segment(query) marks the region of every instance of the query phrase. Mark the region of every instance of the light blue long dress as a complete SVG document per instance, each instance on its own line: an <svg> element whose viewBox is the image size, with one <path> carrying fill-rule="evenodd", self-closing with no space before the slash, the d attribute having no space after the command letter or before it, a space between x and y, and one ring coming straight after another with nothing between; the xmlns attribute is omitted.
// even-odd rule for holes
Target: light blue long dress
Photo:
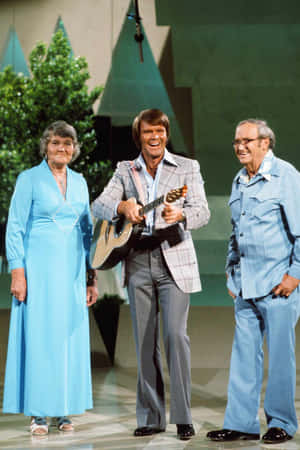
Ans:
<svg viewBox="0 0 300 450"><path fill-rule="evenodd" d="M5 378L3 412L8 413L23 413L29 416L57 416L80 414L92 406L88 311L86 304L86 259L89 251L92 229L87 185L83 177L67 167L67 184L66 201L63 197L45 159L41 164L23 172L19 175L10 207L6 239L8 261L11 269L24 267L27 281L27 302L20 302L13 297Z"/></svg>

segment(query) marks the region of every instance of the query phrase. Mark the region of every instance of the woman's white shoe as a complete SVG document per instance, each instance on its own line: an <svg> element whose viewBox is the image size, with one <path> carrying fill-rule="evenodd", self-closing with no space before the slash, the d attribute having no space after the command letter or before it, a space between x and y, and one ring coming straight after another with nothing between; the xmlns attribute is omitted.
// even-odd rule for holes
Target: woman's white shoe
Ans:
<svg viewBox="0 0 300 450"><path fill-rule="evenodd" d="M59 431L70 432L70 431L74 431L74 426L70 419L66 416L61 416L59 417L53 417L51 420L51 426L55 426L57 427Z"/></svg>
<svg viewBox="0 0 300 450"><path fill-rule="evenodd" d="M48 434L48 425L46 419L43 417L32 417L30 427L31 434L37 436L43 436Z"/></svg>

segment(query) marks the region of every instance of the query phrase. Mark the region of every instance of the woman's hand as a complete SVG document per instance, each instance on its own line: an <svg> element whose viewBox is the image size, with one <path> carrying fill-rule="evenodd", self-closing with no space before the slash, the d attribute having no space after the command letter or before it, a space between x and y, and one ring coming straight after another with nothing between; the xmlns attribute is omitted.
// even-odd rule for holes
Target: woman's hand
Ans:
<svg viewBox="0 0 300 450"><path fill-rule="evenodd" d="M11 274L12 278L11 283L11 290L10 288L11 293L17 300L21 302L25 301L27 293L27 284L25 276L24 268L22 268L12 269Z"/></svg>
<svg viewBox="0 0 300 450"><path fill-rule="evenodd" d="M93 285L91 286L87 286L87 306L89 307L95 303L96 303L97 300L99 296L98 288L97 287L96 280L95 280Z"/></svg>

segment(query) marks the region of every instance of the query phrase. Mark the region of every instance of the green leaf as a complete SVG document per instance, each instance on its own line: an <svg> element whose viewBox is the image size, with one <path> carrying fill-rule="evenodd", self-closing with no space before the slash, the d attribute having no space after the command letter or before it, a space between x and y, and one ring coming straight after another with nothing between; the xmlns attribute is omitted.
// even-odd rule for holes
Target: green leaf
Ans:
<svg viewBox="0 0 300 450"><path fill-rule="evenodd" d="M10 199L13 192L16 178L19 173L24 170L40 163L39 146L40 138L44 130L51 122L61 119L67 121L75 127L81 147L81 153L78 159L73 163L72 168L82 173L87 180L92 200L100 193L112 174L111 163L107 160L102 161L98 151L95 133L93 126L94 120L93 105L102 92L104 87L98 86L89 92L86 82L90 78L87 61L84 57L72 57L70 46L62 31L58 30L53 36L49 46L42 42L38 43L29 56L30 69L32 76L28 78L22 74L14 74L12 67L7 67L0 75L0 170L2 175L0 179L0 222L6 221Z"/></svg>

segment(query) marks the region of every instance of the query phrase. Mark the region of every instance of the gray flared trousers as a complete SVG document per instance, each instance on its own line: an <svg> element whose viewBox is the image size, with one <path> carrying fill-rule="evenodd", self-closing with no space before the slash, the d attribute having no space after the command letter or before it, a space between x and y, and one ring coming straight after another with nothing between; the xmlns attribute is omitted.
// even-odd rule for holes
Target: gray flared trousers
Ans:
<svg viewBox="0 0 300 450"><path fill-rule="evenodd" d="M181 291L174 282L167 267L160 247L153 250L136 250L131 252L127 259L128 292L135 339L138 367L137 399L136 410L138 427L147 426L162 429L166 429L165 397L163 376L160 347L160 311L163 323L163 340L170 378L170 423L183 424L192 424L190 408L191 374L190 361L190 345L187 333L187 322L189 307L189 295Z"/></svg>

